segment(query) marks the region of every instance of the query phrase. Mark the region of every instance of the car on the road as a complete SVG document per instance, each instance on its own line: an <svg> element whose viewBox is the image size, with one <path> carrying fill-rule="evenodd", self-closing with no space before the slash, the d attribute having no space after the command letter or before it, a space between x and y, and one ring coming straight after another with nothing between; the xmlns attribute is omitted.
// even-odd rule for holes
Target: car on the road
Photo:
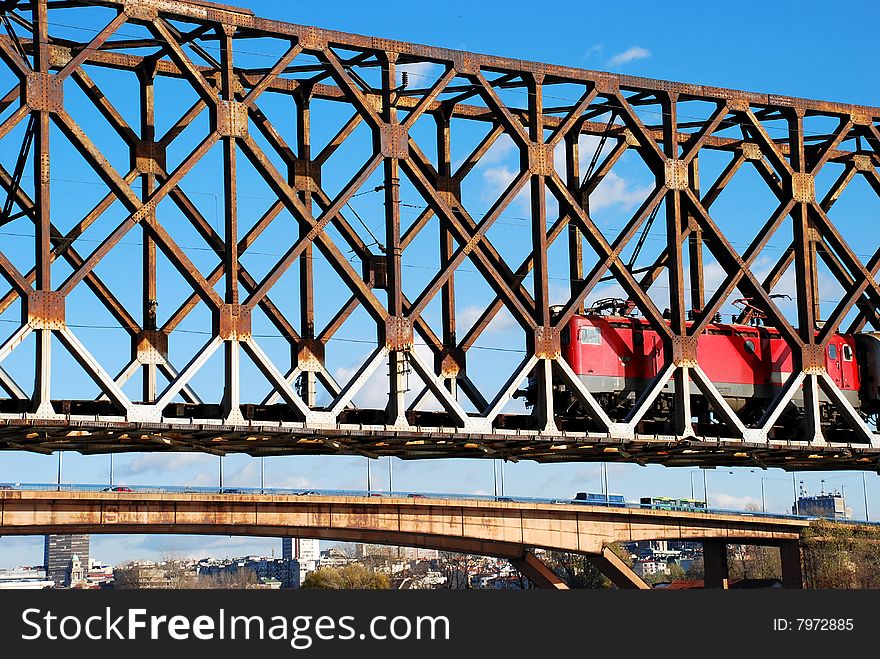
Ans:
<svg viewBox="0 0 880 659"><path fill-rule="evenodd" d="M236 488L225 488L221 490L222 495L223 494L244 494L243 490Z"/></svg>
<svg viewBox="0 0 880 659"><path fill-rule="evenodd" d="M498 496L494 498L496 502L514 502L513 498L506 496Z"/></svg>
<svg viewBox="0 0 880 659"><path fill-rule="evenodd" d="M424 494L414 493L409 493L411 494L407 494L408 498L426 498Z"/></svg>
<svg viewBox="0 0 880 659"><path fill-rule="evenodd" d="M125 486L113 486L109 487L103 488L102 492L133 492L132 488Z"/></svg>
<svg viewBox="0 0 880 659"><path fill-rule="evenodd" d="M318 492L310 490L306 491L298 492L297 495L302 496L311 496L318 495Z"/></svg>
<svg viewBox="0 0 880 659"><path fill-rule="evenodd" d="M0 485L0 490L12 490L14 489L13 486L9 485Z"/></svg>

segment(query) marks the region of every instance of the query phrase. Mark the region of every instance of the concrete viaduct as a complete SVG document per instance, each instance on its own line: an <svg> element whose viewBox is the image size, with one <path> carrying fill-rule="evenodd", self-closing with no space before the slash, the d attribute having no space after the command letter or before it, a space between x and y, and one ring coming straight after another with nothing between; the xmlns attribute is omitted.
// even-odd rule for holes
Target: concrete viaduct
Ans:
<svg viewBox="0 0 880 659"><path fill-rule="evenodd" d="M77 533L104 534L146 534L163 533L273 537L296 536L331 540L409 546L506 558L538 587L565 588L565 584L533 553L533 548L583 553L620 588L645 588L649 587L606 546L613 542L647 540L690 540L703 542L706 587L725 588L727 584L726 544L774 545L780 548L784 587L802 588L799 534L809 521L761 516L594 506L451 499L275 495L114 492L54 492L13 490L0 492L0 535L31 535Z"/></svg>

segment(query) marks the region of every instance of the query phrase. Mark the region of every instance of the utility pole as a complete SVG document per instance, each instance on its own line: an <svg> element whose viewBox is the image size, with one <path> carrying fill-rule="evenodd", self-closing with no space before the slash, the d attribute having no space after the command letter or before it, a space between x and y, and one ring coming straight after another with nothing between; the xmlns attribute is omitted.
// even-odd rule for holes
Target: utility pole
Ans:
<svg viewBox="0 0 880 659"><path fill-rule="evenodd" d="M112 488L113 484L113 461L114 457L112 451L109 455L109 484Z"/></svg>
<svg viewBox="0 0 880 659"><path fill-rule="evenodd" d="M498 489L497 466L497 459L492 459L491 461L493 468L493 488L495 499L498 495Z"/></svg>
<svg viewBox="0 0 880 659"><path fill-rule="evenodd" d="M265 486L265 457L261 455L260 461L261 459L261 465L260 463L261 471L261 494L264 494Z"/></svg>
<svg viewBox="0 0 880 659"><path fill-rule="evenodd" d="M393 467L392 465L393 457L389 455L388 460L388 478L389 496L393 491Z"/></svg>
<svg viewBox="0 0 880 659"><path fill-rule="evenodd" d="M62 457L63 453L60 449L58 452L57 471L57 490L59 491L61 490L62 474Z"/></svg>
<svg viewBox="0 0 880 659"><path fill-rule="evenodd" d="M862 473L863 488L863 492L865 507L865 521L870 521L869 513L867 492L866 485L866 475L864 471Z"/></svg>
<svg viewBox="0 0 880 659"><path fill-rule="evenodd" d="M371 471L370 458L366 458L367 464L367 488L368 494L371 494Z"/></svg>
<svg viewBox="0 0 880 659"><path fill-rule="evenodd" d="M799 502L797 486L796 479L796 472L792 472L792 483L794 495L794 507L795 515L799 515Z"/></svg>
<svg viewBox="0 0 880 659"><path fill-rule="evenodd" d="M219 489L222 493L223 485L223 455L219 455Z"/></svg>

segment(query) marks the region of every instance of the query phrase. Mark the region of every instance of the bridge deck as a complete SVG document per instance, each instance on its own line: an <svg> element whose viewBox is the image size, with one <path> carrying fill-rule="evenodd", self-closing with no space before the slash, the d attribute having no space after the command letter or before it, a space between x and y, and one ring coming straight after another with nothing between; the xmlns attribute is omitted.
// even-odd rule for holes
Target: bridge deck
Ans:
<svg viewBox="0 0 880 659"><path fill-rule="evenodd" d="M529 547L599 554L607 543L655 539L724 539L728 541L767 544L796 540L809 520L763 516L572 505L449 499L170 493L41 492L0 490L0 535L59 533L177 533L270 536L295 535L325 539L391 544L520 558Z"/></svg>
<svg viewBox="0 0 880 659"><path fill-rule="evenodd" d="M623 440L609 434L566 431L552 436L529 430L494 430L488 434L466 433L455 427L411 427L344 424L331 428L311 428L302 423L263 424L256 421L234 426L210 419L191 419L186 422L140 423L71 416L48 421L22 414L19 418L0 417L0 449L46 452L69 449L86 454L118 452L195 450L221 455L230 452L242 452L253 456L358 454L373 457L393 456L403 459L449 458L496 458L542 462L587 461L658 463L668 466L718 465L760 467L780 467L791 470L879 469L880 449L856 443L817 446L804 442L747 442L731 439L638 435Z"/></svg>

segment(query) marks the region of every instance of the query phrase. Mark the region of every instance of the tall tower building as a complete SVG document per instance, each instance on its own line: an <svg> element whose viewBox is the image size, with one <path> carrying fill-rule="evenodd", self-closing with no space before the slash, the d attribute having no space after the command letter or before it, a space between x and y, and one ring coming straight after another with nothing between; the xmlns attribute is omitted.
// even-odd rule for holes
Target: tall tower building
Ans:
<svg viewBox="0 0 880 659"><path fill-rule="evenodd" d="M44 543L44 562L48 580L54 581L56 587L70 585L70 578L69 571L73 557L77 556L82 565L89 566L89 534L73 534L71 535L46 535Z"/></svg>
<svg viewBox="0 0 880 659"><path fill-rule="evenodd" d="M302 561L317 561L320 555L319 546L319 540L315 539L309 539L285 537L282 540L282 559L296 559Z"/></svg>

